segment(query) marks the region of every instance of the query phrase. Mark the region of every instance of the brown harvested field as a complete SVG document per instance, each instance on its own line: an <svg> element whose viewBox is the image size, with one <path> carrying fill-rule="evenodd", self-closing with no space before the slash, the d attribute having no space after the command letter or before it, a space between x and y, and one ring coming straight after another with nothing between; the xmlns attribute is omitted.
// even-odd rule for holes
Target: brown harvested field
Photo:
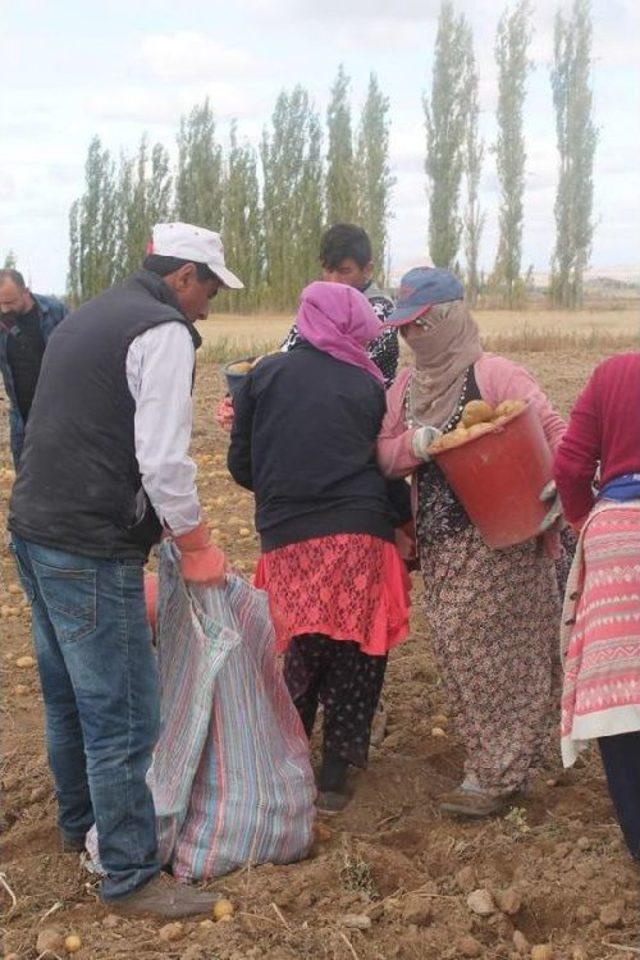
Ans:
<svg viewBox="0 0 640 960"><path fill-rule="evenodd" d="M533 332L539 337L547 333L555 337L559 334L586 338L636 336L640 335L640 315L637 307L623 306L619 309L605 309L596 306L572 313L543 309L519 311L493 310L479 310L474 314L484 335L491 337L510 338L517 340ZM291 324L293 314L267 314L252 316L242 316L231 314L215 315L215 303L212 316L198 326L206 346L213 346L221 340L237 345L240 351L251 352L252 345L276 344L281 341Z"/></svg>
<svg viewBox="0 0 640 960"><path fill-rule="evenodd" d="M443 818L438 811L436 796L460 775L461 753L431 651L420 606L420 585L415 575L412 638L391 657L386 689L391 715L389 734L381 748L373 750L368 772L357 777L352 805L330 823L331 836L316 847L308 861L286 867L258 866L212 883L235 901L238 910L231 924L186 922L180 939L168 944L159 939L160 922L111 919L96 901L95 888L73 855L60 855L55 825L55 804L43 746L42 711L36 671L15 662L31 652L28 613L22 604L11 559L3 547L1 560L0 609L2 616L2 752L3 836L2 873L16 900L0 887L0 905L4 912L5 956L37 960L36 938L46 925L81 936L80 960L133 960L164 957L173 960L454 960L467 956L504 960L530 955L515 953L514 930L524 935L529 944L553 944L553 960L629 960L638 955L638 876L622 846L596 756L568 775L560 771L555 748L549 765L538 773L529 796L519 798L506 816L483 823L463 823ZM224 468L227 438L216 426L212 414L223 389L218 366L206 358L197 377L197 421L194 442L202 501L216 537L237 567L249 576L257 554L256 538L240 533L252 518L252 497L234 486ZM603 351L569 349L516 355L537 374L559 408L565 413ZM225 319L206 323L206 339L217 333L240 337L249 349L253 339L277 340L287 328L287 319ZM466 895L475 887L484 887L496 894L515 886L523 904L512 914L498 910L483 918L469 911ZM0 507L4 513L12 481L3 419ZM366 915L372 926L362 932L343 925L345 914ZM481 326L506 323L504 315L480 315ZM627 332L634 332L635 316L624 316ZM623 322L618 312L597 322ZM432 736L434 726L444 726L446 736Z"/></svg>

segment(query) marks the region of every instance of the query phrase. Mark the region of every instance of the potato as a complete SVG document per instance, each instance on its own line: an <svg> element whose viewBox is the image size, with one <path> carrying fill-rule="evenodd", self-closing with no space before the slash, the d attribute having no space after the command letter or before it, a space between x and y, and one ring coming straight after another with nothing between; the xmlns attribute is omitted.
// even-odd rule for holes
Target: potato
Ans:
<svg viewBox="0 0 640 960"><path fill-rule="evenodd" d="M82 946L82 942L79 936L73 934L66 937L64 944L67 953L74 953L78 951Z"/></svg>
<svg viewBox="0 0 640 960"><path fill-rule="evenodd" d="M496 417L511 417L523 410L527 403L524 400L517 399L513 400L506 400L501 402L496 408L495 413Z"/></svg>
<svg viewBox="0 0 640 960"><path fill-rule="evenodd" d="M213 913L214 918L218 921L229 918L230 919L234 912L234 905L227 899L221 899L214 904Z"/></svg>
<svg viewBox="0 0 640 960"><path fill-rule="evenodd" d="M474 439L485 434L493 432L494 428L493 423L481 422L482 423L477 423L468 428L468 439Z"/></svg>
<svg viewBox="0 0 640 960"><path fill-rule="evenodd" d="M489 404L482 400L473 400L465 405L462 415L462 424L467 428L476 424L488 422L492 420L494 416L494 410Z"/></svg>
<svg viewBox="0 0 640 960"><path fill-rule="evenodd" d="M246 375L252 368L252 363L248 361L238 361L238 362L231 364L227 369L229 373L237 375Z"/></svg>

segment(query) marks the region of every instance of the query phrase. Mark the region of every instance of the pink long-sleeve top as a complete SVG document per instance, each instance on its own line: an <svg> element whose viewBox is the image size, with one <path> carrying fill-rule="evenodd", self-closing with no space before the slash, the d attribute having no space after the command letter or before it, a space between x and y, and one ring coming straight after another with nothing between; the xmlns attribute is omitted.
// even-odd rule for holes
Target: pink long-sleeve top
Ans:
<svg viewBox="0 0 640 960"><path fill-rule="evenodd" d="M511 399L529 400L535 407L540 417L546 438L554 454L559 445L566 428L565 422L553 408L548 398L531 374L523 367L506 358L484 353L474 366L474 373L481 398L494 407L504 400ZM405 399L412 368L405 368L398 375L394 383L387 393L387 409L377 443L377 459L380 470L386 477L401 477L413 474L424 461L414 457L411 448L411 440L416 428L407 428L405 416Z"/></svg>
<svg viewBox="0 0 640 960"><path fill-rule="evenodd" d="M599 462L601 487L619 476L640 472L640 352L610 357L598 366L572 410L568 428L556 455L554 473L566 517L571 522L580 522L591 510L595 501L592 485Z"/></svg>

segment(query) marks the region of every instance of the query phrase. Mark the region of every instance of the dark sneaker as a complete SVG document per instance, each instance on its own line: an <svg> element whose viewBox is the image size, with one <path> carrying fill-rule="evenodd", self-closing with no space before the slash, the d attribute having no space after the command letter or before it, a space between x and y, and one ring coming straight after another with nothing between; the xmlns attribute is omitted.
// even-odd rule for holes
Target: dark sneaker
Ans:
<svg viewBox="0 0 640 960"><path fill-rule="evenodd" d="M82 853L85 849L85 839L84 835L80 836L73 836L60 833L60 840L62 853Z"/></svg>
<svg viewBox="0 0 640 960"><path fill-rule="evenodd" d="M108 902L108 908L114 912L128 916L152 915L167 919L177 919L193 915L210 913L214 905L220 898L219 894L203 891L195 887L178 882L163 873L154 877L142 887L126 897Z"/></svg>
<svg viewBox="0 0 640 960"><path fill-rule="evenodd" d="M439 809L444 813L451 815L465 817L473 819L479 819L501 813L508 803L509 797L492 796L478 791L466 790L459 787L440 797Z"/></svg>
<svg viewBox="0 0 640 960"><path fill-rule="evenodd" d="M334 815L343 811L348 804L350 799L350 794L333 791L320 791L317 796L316 803L316 808L319 814Z"/></svg>

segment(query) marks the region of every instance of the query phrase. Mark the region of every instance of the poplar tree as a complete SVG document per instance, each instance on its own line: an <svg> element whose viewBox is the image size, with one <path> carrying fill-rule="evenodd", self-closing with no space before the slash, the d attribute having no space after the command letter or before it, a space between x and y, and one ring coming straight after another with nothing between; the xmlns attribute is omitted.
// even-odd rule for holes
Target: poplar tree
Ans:
<svg viewBox="0 0 640 960"><path fill-rule="evenodd" d="M328 140L326 186L327 217L330 224L341 222L352 222L356 217L358 204L357 199L349 91L350 81L344 70L344 65L340 65L337 77L331 90L331 98L327 112L327 124Z"/></svg>
<svg viewBox="0 0 640 960"><path fill-rule="evenodd" d="M369 79L368 92L361 114L358 132L356 159L356 179L358 187L358 221L369 234L380 279L384 280L384 269L387 261L388 225L390 214L391 193L395 180L391 173L389 157L389 99L382 93L376 75L372 73Z"/></svg>
<svg viewBox="0 0 640 960"><path fill-rule="evenodd" d="M121 156L118 173L117 204L117 251L115 277L117 283L139 268L143 260L154 224L168 219L171 208L171 180L168 155L162 144L156 144L150 152L146 133L141 139L137 153L134 157Z"/></svg>
<svg viewBox="0 0 640 960"><path fill-rule="evenodd" d="M466 96L467 106L467 118L464 160L467 199L463 218L464 236L464 249L466 264L466 297L472 307L476 306L480 287L480 279L478 262L481 238L486 215L480 209L479 192L484 152L484 144L478 133L479 112L478 91L478 77L471 29L467 33L466 68L467 90Z"/></svg>
<svg viewBox="0 0 640 960"><path fill-rule="evenodd" d="M593 102L591 83L592 55L592 26L589 0L575 0L570 16L566 18L558 11L555 24L554 59L551 75L555 111L558 148L560 156L560 171L555 205L556 241L552 262L551 293L553 302L561 307L577 308L584 302L583 277L589 261L594 230L593 213L593 169L597 138L597 131L592 118Z"/></svg>
<svg viewBox="0 0 640 960"><path fill-rule="evenodd" d="M71 207L70 228L71 238L69 268L69 287L72 298L77 302L93 297L112 284L116 271L117 231L117 191L114 164L109 151L103 148L99 138L95 137L89 145L85 169L85 192Z"/></svg>
<svg viewBox="0 0 640 960"><path fill-rule="evenodd" d="M178 167L176 177L176 215L179 220L199 225L208 229L219 230L222 222L223 190L222 150L215 138L215 120L208 98L200 105L195 107L188 116L181 119L178 137Z"/></svg>
<svg viewBox="0 0 640 960"><path fill-rule="evenodd" d="M156 223L165 222L170 218L172 205L172 194L173 182L171 171L169 154L163 144L157 143L152 147L151 156L150 174L147 186L146 197L148 221L152 226Z"/></svg>
<svg viewBox="0 0 640 960"><path fill-rule="evenodd" d="M531 66L528 51L531 36L529 0L521 0L513 10L506 10L502 15L498 25L495 48L499 84L497 118L499 131L495 149L501 198L498 248L494 271L493 283L503 294L505 304L512 309L523 295L523 284L521 274L525 171L526 157L523 129L523 112L526 93L526 78Z"/></svg>
<svg viewBox="0 0 640 960"><path fill-rule="evenodd" d="M69 249L67 279L67 292L71 306L76 307L82 300L81 265L82 256L80 246L80 200L75 200L72 204L69 211Z"/></svg>
<svg viewBox="0 0 640 960"><path fill-rule="evenodd" d="M306 90L298 85L292 92L282 91L277 99L269 129L265 128L260 146L263 186L263 210L267 279L267 301L270 306L280 309L290 309L297 299L301 288L317 274L317 250L323 221L322 140L320 121Z"/></svg>
<svg viewBox="0 0 640 960"><path fill-rule="evenodd" d="M230 133L230 146L227 159L224 186L223 225L223 237L226 258L245 285L245 290L233 293L232 298L225 294L219 295L220 309L236 311L242 308L257 309L262 292L264 265L264 247L256 152L250 144L239 142L236 122L232 121Z"/></svg>
<svg viewBox="0 0 640 960"><path fill-rule="evenodd" d="M443 0L440 11L430 96L423 97L427 139L427 150L425 166L428 180L429 206L429 249L434 265L450 269L454 266L460 245L462 226L459 208L462 176L464 167L464 146L467 123L465 93L466 80L465 71L467 26L464 16L456 16L452 0Z"/></svg>

